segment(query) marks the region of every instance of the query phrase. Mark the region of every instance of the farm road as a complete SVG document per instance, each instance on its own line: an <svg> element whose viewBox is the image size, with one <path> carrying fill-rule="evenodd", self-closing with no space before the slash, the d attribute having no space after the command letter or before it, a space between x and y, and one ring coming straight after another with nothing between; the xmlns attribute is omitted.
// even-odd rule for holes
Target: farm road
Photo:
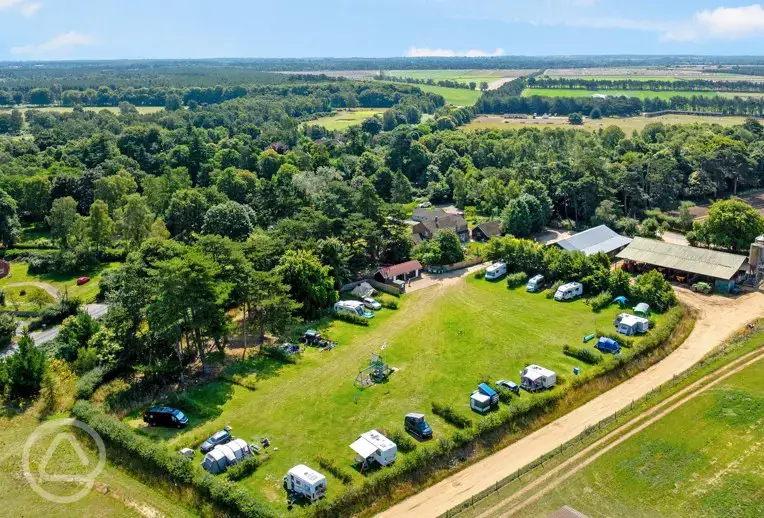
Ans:
<svg viewBox="0 0 764 518"><path fill-rule="evenodd" d="M379 515L386 518L410 516L422 517L437 517L508 476L519 469L577 436L588 427L611 415L696 363L733 333L764 313L764 294L756 292L733 298L700 295L682 288L675 288L680 300L697 311L697 322L687 340L662 361L531 434L396 505Z"/></svg>

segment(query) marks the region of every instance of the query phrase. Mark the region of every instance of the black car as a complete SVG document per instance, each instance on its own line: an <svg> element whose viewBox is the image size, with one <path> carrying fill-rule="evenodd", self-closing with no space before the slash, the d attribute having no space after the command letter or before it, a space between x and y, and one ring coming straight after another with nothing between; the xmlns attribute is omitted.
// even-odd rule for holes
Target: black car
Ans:
<svg viewBox="0 0 764 518"><path fill-rule="evenodd" d="M231 441L232 437L230 433L226 430L222 430L217 432L206 440L200 447L201 453L205 454L214 449L218 445L227 443Z"/></svg>
<svg viewBox="0 0 764 518"><path fill-rule="evenodd" d="M143 412L143 420L151 426L158 426L182 428L188 425L189 419L182 411L169 407L153 407Z"/></svg>
<svg viewBox="0 0 764 518"><path fill-rule="evenodd" d="M416 437L422 439L431 439L433 432L431 426L427 423L423 414L415 413L410 413L405 416L404 423L405 430Z"/></svg>

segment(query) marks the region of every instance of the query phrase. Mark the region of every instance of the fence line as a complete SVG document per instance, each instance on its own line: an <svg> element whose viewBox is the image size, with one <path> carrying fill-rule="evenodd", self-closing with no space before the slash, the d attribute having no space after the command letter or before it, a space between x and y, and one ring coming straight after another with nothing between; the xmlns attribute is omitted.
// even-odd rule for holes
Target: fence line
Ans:
<svg viewBox="0 0 764 518"><path fill-rule="evenodd" d="M670 380L661 384L620 410L616 410L613 415L602 419L593 425L588 426L578 435L549 452L545 454L503 479L496 482L490 487L474 495L468 500L441 514L439 518L448 518L468 509L509 484L539 467L544 463L566 451L597 431L613 422L618 418L630 413L637 407L659 395L665 390L672 387L678 382L683 380L727 353L727 348L722 348L678 374L674 374ZM746 333L733 339L731 343L736 343L740 338L744 339L750 337L751 333Z"/></svg>

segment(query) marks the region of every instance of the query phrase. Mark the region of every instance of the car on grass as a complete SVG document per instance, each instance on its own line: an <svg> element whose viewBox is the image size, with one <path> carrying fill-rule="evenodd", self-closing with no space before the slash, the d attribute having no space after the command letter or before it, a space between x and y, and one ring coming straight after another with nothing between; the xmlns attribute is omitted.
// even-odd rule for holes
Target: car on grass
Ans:
<svg viewBox="0 0 764 518"><path fill-rule="evenodd" d="M433 432L431 426L427 423L423 414L417 413L408 413L404 419L404 428L409 433L420 439L428 439L432 438Z"/></svg>
<svg viewBox="0 0 764 518"><path fill-rule="evenodd" d="M91 280L91 278L86 276L84 276L78 278L76 283L77 283L78 287L87 283Z"/></svg>
<svg viewBox="0 0 764 518"><path fill-rule="evenodd" d="M189 421L187 416L180 410L170 407L151 407L143 413L143 421L152 426L157 426L183 428L187 426Z"/></svg>
<svg viewBox="0 0 764 518"><path fill-rule="evenodd" d="M365 297L367 298L363 298L363 302L364 306L368 308L376 311L382 309L382 307L381 303L380 303L374 299L369 297Z"/></svg>
<svg viewBox="0 0 764 518"><path fill-rule="evenodd" d="M205 454L209 452L219 445L228 443L233 439L229 431L225 430L222 430L217 432L203 442L200 448L201 453Z"/></svg>
<svg viewBox="0 0 764 518"><path fill-rule="evenodd" d="M497 387L501 387L510 391L516 394L519 394L520 388L517 384L511 381L505 380L499 380L495 383Z"/></svg>

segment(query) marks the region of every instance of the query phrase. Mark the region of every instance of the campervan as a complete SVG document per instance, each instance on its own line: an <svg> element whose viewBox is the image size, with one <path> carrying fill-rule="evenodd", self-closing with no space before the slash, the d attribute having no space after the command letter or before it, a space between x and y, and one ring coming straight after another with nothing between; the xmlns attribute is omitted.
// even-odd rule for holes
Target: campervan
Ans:
<svg viewBox="0 0 764 518"><path fill-rule="evenodd" d="M486 280L494 280L498 279L503 276L507 273L507 266L506 262L502 261L498 261L487 267L485 275Z"/></svg>
<svg viewBox="0 0 764 518"><path fill-rule="evenodd" d="M374 317L374 313L366 310L364 303L360 301L350 300L341 300L334 304L334 311L338 313L346 313L365 318L370 318Z"/></svg>
<svg viewBox="0 0 764 518"><path fill-rule="evenodd" d="M557 290L553 298L557 301L571 300L577 298L583 294L583 284L576 282L572 282L565 284L561 285Z"/></svg>
<svg viewBox="0 0 764 518"><path fill-rule="evenodd" d="M544 284L544 279L543 275L536 275L527 282L526 289L527 292L534 293L539 291L543 288Z"/></svg>
<svg viewBox="0 0 764 518"><path fill-rule="evenodd" d="M358 439L349 446L359 455L355 460L365 466L371 459L382 466L387 466L393 463L397 457L397 445L389 439L376 430L371 430L360 435Z"/></svg>
<svg viewBox="0 0 764 518"><path fill-rule="evenodd" d="M325 496L327 484L325 476L305 465L300 464L291 468L283 479L288 492L314 502Z"/></svg>

